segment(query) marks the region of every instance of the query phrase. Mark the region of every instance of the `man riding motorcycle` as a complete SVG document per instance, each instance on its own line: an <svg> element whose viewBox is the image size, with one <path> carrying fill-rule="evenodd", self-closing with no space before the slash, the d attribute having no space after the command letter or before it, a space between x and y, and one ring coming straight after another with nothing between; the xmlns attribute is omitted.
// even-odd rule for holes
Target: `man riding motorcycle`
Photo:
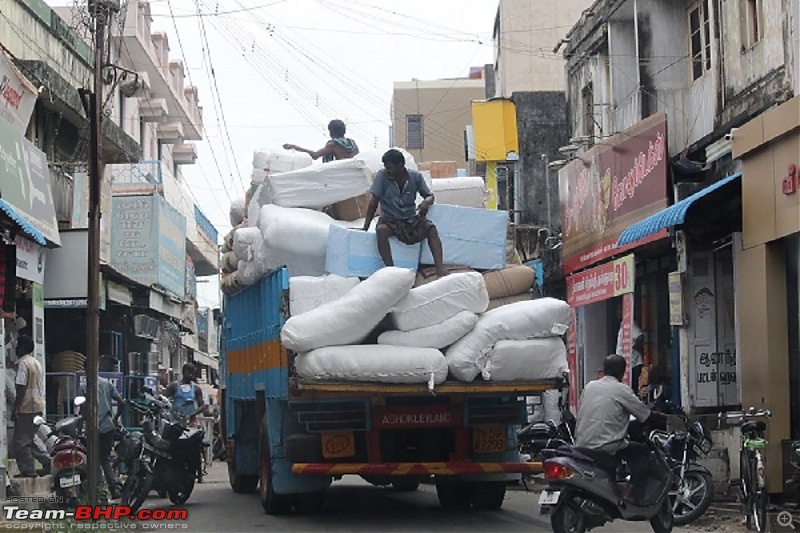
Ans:
<svg viewBox="0 0 800 533"><path fill-rule="evenodd" d="M642 423L665 421L665 415L652 411L637 398L631 388L621 383L626 369L626 360L621 355L613 354L605 358L603 366L604 376L587 384L581 396L576 427L576 447L607 453L618 459L625 460L630 470L631 481L624 499L632 503L638 504L645 494L645 484L651 463L649 447L641 443L631 442L627 439L629 422L631 415Z"/></svg>

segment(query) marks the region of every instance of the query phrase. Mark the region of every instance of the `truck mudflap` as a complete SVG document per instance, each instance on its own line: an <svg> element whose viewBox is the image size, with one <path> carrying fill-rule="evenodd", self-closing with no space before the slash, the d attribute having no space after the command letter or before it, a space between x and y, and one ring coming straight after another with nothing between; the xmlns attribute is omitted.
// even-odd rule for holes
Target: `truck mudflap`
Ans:
<svg viewBox="0 0 800 533"><path fill-rule="evenodd" d="M337 476L349 474L360 475L387 476L410 475L432 475L449 476L473 474L487 474L520 473L536 474L543 472L543 464L539 462L423 462L415 463L295 463L292 468L292 473L299 475L316 475Z"/></svg>

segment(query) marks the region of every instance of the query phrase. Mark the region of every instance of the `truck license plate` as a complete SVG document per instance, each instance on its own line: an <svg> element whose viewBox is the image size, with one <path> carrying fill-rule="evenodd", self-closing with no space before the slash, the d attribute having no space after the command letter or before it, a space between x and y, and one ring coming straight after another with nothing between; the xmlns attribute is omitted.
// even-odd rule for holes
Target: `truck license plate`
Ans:
<svg viewBox="0 0 800 533"><path fill-rule="evenodd" d="M553 505L557 504L560 496L560 491L548 490L543 490L540 495L539 500L539 505Z"/></svg>
<svg viewBox="0 0 800 533"><path fill-rule="evenodd" d="M81 477L78 473L74 475L69 477L63 477L59 479L59 484L61 488L71 487L77 485L81 484Z"/></svg>
<svg viewBox="0 0 800 533"><path fill-rule="evenodd" d="M478 453L491 453L504 451L506 446L506 432L504 426L487 426L483 427L475 427L473 430L473 450Z"/></svg>

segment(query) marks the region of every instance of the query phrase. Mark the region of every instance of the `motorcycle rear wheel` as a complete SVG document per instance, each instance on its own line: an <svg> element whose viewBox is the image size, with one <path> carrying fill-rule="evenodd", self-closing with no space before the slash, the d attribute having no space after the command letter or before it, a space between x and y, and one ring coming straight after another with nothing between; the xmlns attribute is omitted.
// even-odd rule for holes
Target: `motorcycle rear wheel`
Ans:
<svg viewBox="0 0 800 533"><path fill-rule="evenodd" d="M142 471L142 467L134 467L134 471L128 477L122 488L121 495L121 505L129 505L134 513L141 507L148 495L152 487L153 481L153 476L146 471Z"/></svg>
<svg viewBox="0 0 800 533"><path fill-rule="evenodd" d="M573 509L565 500L553 509L550 516L551 526L553 533L584 533L586 530L586 520L584 515L579 510Z"/></svg>

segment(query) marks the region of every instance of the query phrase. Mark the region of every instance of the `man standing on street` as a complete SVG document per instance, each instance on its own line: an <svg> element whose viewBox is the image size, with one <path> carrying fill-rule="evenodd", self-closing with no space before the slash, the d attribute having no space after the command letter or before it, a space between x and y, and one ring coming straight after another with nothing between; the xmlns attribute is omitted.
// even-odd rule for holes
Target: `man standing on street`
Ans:
<svg viewBox="0 0 800 533"><path fill-rule="evenodd" d="M110 462L110 455L114 442L114 435L116 424L125 404L124 400L113 384L108 379L101 377L98 380L98 408L99 430L99 452L102 469L112 498L116 499L120 497L120 485L115 471ZM112 400L117 401L117 413L112 417Z"/></svg>
<svg viewBox="0 0 800 533"><path fill-rule="evenodd" d="M12 446L14 450L20 477L35 477L34 458L43 465L43 473L49 472L50 466L50 459L47 454L39 450L34 441L36 426L34 422L35 416L43 414L45 402L43 391L43 374L41 364L32 356L35 346L34 341L30 336L22 335L17 340L16 354L21 358L17 361L16 388L16 398L11 415L11 419L15 424Z"/></svg>

